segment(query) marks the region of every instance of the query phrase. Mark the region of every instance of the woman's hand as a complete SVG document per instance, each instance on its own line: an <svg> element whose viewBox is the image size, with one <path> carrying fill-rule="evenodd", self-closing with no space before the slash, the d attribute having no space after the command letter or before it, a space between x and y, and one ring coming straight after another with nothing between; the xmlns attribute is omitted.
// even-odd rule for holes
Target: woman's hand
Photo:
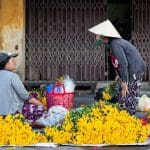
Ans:
<svg viewBox="0 0 150 150"><path fill-rule="evenodd" d="M115 81L119 81L120 78L118 74L117 76L116 74Z"/></svg>
<svg viewBox="0 0 150 150"><path fill-rule="evenodd" d="M121 85L122 91L121 92L122 98L126 96L127 93L129 93L127 83L126 82L122 82Z"/></svg>

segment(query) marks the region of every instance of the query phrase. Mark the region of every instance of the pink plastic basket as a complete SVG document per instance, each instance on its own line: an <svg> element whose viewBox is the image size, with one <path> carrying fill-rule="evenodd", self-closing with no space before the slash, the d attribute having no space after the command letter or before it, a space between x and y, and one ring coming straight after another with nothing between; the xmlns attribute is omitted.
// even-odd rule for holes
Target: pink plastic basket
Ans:
<svg viewBox="0 0 150 150"><path fill-rule="evenodd" d="M55 83L52 90L49 92L47 90L46 94L47 108L49 109L50 107L58 105L66 108L67 109L71 109L73 107L74 103L74 92L70 93L66 93L65 90L64 85L61 83ZM59 89L61 89L61 93L56 92L55 90L56 88Z"/></svg>

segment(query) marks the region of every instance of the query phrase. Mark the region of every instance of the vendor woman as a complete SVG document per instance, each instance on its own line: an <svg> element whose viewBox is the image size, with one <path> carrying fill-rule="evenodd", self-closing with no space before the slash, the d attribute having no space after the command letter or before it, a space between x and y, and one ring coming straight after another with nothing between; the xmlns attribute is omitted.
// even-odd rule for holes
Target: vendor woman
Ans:
<svg viewBox="0 0 150 150"><path fill-rule="evenodd" d="M120 89L119 87L116 93L116 97L122 108L126 110L132 115L136 113L136 107L138 103L138 91L139 91L144 72L145 72L146 68L145 63L139 52L135 46L128 41L122 38L118 32L110 21L111 20L107 20L89 29L89 31L95 34L96 34L96 39L99 44L103 43L103 44L107 45L110 49L113 60L112 61L114 67L117 71L121 81L120 84Z"/></svg>
<svg viewBox="0 0 150 150"><path fill-rule="evenodd" d="M34 121L43 115L44 111L44 107L40 101L31 96L27 90L25 88L19 76L15 73L16 67L16 57L19 55L16 53L12 53L5 50L4 52L0 52L0 115L6 116L6 115L10 114L23 113L28 121L32 122Z"/></svg>

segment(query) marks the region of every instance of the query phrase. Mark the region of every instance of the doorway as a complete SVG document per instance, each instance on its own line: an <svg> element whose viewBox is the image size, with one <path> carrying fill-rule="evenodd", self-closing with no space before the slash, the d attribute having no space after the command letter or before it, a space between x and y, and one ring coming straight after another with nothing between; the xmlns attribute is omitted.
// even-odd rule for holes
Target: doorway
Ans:
<svg viewBox="0 0 150 150"><path fill-rule="evenodd" d="M131 40L132 23L132 15L131 17L132 11L132 1L130 0L108 0L107 11L107 16L111 21L118 31L123 38L129 41ZM108 64L108 80L114 80L115 78L115 74L113 70L113 67L110 60L109 59L105 59L109 61L105 64ZM105 55L108 56L108 54Z"/></svg>

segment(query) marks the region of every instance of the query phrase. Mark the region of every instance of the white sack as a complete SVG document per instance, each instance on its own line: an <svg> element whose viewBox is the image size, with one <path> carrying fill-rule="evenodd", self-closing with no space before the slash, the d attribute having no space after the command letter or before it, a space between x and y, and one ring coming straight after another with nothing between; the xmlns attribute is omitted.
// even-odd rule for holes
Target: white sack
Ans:
<svg viewBox="0 0 150 150"><path fill-rule="evenodd" d="M47 114L45 114L37 120L36 119L36 123L38 123L45 126L50 126L59 124L61 120L62 121L63 120L68 110L66 108L59 106L54 106L50 108L49 109Z"/></svg>
<svg viewBox="0 0 150 150"><path fill-rule="evenodd" d="M146 95L142 95L139 99L137 109L140 111L149 111L150 109L150 98Z"/></svg>
<svg viewBox="0 0 150 150"><path fill-rule="evenodd" d="M75 88L75 84L73 80L74 79L71 79L68 75L66 76L65 77L63 82L65 90L66 93L70 93L74 92Z"/></svg>

